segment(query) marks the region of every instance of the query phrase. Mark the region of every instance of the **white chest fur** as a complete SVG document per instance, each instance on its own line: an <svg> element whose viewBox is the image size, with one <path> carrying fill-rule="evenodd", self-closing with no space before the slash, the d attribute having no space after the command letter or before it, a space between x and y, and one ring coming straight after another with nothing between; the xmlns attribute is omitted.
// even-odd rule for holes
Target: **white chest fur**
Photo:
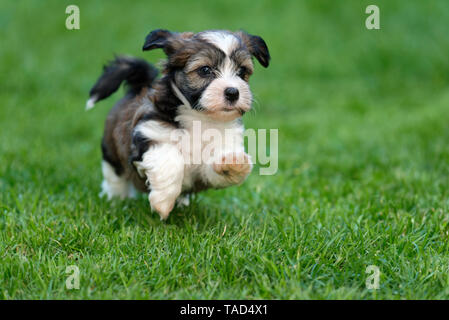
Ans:
<svg viewBox="0 0 449 320"><path fill-rule="evenodd" d="M199 179L201 183L210 187L222 187L223 179L218 179L211 169L211 165L223 155L230 153L239 153L244 152L243 136L244 128L240 119L227 122L216 121L211 119L202 113L185 106L180 106L178 116L174 119L180 124L180 128L169 126L155 120L150 120L138 125L136 129L148 139L159 144L170 145L175 148L179 153L164 154L148 156L144 155L142 162L135 163L138 170L142 172L152 166L151 159L159 159L164 158L166 170L170 172L171 162L175 167L179 162L180 155L184 166L182 182L182 191L189 191ZM157 147L152 147L145 153L156 153L168 149Z"/></svg>
<svg viewBox="0 0 449 320"><path fill-rule="evenodd" d="M209 174L210 166L223 155L229 153L239 153L244 152L243 137L244 128L240 119L227 122L212 120L205 115L199 112L183 106L181 106L179 114L176 119L180 124L183 129L182 142L177 144L183 156L185 165L184 170L183 189L190 189L198 179L205 183L211 187L220 187L221 181L213 179Z"/></svg>

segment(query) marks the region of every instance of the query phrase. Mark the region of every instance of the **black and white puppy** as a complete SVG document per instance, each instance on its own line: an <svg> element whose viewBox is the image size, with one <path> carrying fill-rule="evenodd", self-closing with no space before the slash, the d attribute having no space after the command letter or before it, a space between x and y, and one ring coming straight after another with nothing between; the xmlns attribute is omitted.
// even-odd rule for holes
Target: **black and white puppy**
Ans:
<svg viewBox="0 0 449 320"><path fill-rule="evenodd" d="M104 68L104 72L91 90L86 108L92 108L95 102L106 98L118 89L124 80L129 88L125 96L116 104L107 117L102 144L103 159L102 166L103 175L102 192L110 198L116 196L122 198L135 196L137 190L149 193L149 199L152 209L156 210L162 219L166 219L177 201L185 204L185 194L209 188L221 188L242 183L251 172L252 166L249 156L244 152L242 115L251 109L252 97L248 80L253 71L253 56L266 68L271 57L263 38L246 33L217 30L194 33L189 32L177 33L164 30L154 30L147 36L142 50L163 49L167 57L161 78L157 79L157 69L140 59L125 57L119 57ZM231 132L231 138L216 144L201 134L212 128L225 136ZM186 154L190 159L208 148L207 157L200 162L186 161ZM175 130L182 137L183 144L173 138ZM195 134L195 122L200 124L200 135ZM200 146L184 148L183 143Z"/></svg>

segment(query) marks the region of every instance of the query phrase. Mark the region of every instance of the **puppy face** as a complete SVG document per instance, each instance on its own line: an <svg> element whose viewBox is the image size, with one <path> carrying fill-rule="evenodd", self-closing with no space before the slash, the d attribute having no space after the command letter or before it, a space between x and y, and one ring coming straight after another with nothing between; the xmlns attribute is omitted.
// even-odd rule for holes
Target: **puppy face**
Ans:
<svg viewBox="0 0 449 320"><path fill-rule="evenodd" d="M248 83L249 78L254 69L252 59L253 55L266 68L270 58L268 50L262 38L242 32L233 33L228 31L206 31L195 34L191 33L174 33L164 30L155 30L148 35L143 50L149 50L162 47L168 58L164 73L177 86L193 108L208 115L212 119L223 121L228 121L238 118L251 109L252 95Z"/></svg>

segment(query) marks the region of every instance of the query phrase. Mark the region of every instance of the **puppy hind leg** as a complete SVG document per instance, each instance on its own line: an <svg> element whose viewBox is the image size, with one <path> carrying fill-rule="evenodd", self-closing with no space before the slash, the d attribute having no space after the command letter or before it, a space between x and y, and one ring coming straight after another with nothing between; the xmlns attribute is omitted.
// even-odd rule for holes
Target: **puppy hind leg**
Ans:
<svg viewBox="0 0 449 320"><path fill-rule="evenodd" d="M182 189L182 184L184 173L184 160L180 152L176 146L164 143L153 145L143 156L142 161L136 163L138 170L145 173L151 189L149 197L151 208L158 212L162 221L167 219L175 204L176 200L180 194Z"/></svg>
<svg viewBox="0 0 449 320"><path fill-rule="evenodd" d="M117 197L121 199L130 198L136 197L136 191L132 183L124 178L117 175L114 169L108 162L103 160L102 163L102 172L104 178L102 184L102 190L99 196L107 196L108 200L112 199L113 197Z"/></svg>
<svg viewBox="0 0 449 320"><path fill-rule="evenodd" d="M180 208L187 207L190 205L190 199L191 195L189 194L184 194L177 198L176 203L176 207Z"/></svg>

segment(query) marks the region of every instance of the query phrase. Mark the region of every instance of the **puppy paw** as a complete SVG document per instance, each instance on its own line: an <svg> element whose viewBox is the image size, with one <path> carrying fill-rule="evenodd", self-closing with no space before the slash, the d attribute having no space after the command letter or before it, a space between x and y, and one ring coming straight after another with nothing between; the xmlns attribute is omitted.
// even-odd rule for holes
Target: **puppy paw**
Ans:
<svg viewBox="0 0 449 320"><path fill-rule="evenodd" d="M190 204L190 198L188 194L184 195L182 195L177 198L176 203L176 207L180 208L189 206Z"/></svg>
<svg viewBox="0 0 449 320"><path fill-rule="evenodd" d="M224 177L229 183L234 184L239 184L243 182L252 170L252 166L250 158L247 154L243 153L229 153L222 156L219 161L218 161L213 164L213 168L216 173Z"/></svg>
<svg viewBox="0 0 449 320"><path fill-rule="evenodd" d="M149 196L149 199L151 208L159 214L161 220L166 220L173 209L176 201L176 199L165 198L160 196L159 194L152 192L151 192Z"/></svg>

